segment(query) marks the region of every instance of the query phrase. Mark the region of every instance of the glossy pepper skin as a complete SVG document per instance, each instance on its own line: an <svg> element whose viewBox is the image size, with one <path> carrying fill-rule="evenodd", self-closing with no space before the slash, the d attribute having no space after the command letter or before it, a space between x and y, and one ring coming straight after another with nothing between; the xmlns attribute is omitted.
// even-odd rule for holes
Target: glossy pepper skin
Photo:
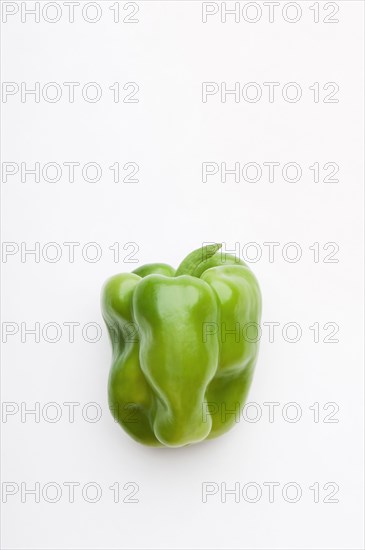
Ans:
<svg viewBox="0 0 365 550"><path fill-rule="evenodd" d="M234 412L243 407L250 386L258 352L257 330L250 335L250 328L257 328L261 313L261 296L257 281L251 270L237 257L219 252L221 244L205 246L193 252L182 262L177 270L166 264L148 264L137 269L132 273L116 275L107 281L102 291L102 311L113 344L113 357L108 389L111 412L127 433L140 443L153 446L181 447L221 435L234 425L237 417Z"/></svg>

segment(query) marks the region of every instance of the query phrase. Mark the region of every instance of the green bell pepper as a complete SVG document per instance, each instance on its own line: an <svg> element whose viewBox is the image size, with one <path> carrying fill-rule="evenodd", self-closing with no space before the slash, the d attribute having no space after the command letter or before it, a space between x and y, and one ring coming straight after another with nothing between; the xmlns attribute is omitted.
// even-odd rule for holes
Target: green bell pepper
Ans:
<svg viewBox="0 0 365 550"><path fill-rule="evenodd" d="M233 425L243 405L250 386L258 352L258 338L247 337L248 329L253 326L257 329L261 313L261 296L257 281L251 270L242 261L231 255L218 252L221 244L204 246L193 252L184 260L176 271L169 265L160 263L144 265L131 273L118 274L107 281L102 292L102 312L113 344L113 358L108 387L110 409L115 418L129 435L142 444L155 446L179 447L221 435Z"/></svg>

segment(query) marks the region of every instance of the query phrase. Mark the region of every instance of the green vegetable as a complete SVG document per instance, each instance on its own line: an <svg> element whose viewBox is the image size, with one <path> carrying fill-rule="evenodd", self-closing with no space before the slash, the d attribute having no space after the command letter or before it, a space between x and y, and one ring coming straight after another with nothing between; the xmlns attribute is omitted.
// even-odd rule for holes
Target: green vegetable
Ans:
<svg viewBox="0 0 365 550"><path fill-rule="evenodd" d="M261 298L258 284L251 270L240 260L233 256L219 252L220 244L203 247L193 252L184 260L176 271L169 265L160 263L145 265L128 274L119 274L108 280L103 289L102 298L103 315L113 344L113 360L109 380L109 404L112 414L128 434L141 443L154 446L179 447L221 435L234 425L249 390L258 351L258 338L253 337L249 329L256 326L256 335L261 312Z"/></svg>

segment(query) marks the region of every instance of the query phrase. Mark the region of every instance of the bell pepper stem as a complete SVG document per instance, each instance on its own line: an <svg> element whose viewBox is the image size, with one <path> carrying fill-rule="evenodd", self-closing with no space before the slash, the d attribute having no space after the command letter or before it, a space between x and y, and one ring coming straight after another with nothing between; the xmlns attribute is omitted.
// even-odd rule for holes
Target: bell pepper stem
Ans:
<svg viewBox="0 0 365 550"><path fill-rule="evenodd" d="M205 263L222 247L222 244L215 243L204 246L190 253L181 263L176 271L175 276L186 275L194 276L195 271Z"/></svg>

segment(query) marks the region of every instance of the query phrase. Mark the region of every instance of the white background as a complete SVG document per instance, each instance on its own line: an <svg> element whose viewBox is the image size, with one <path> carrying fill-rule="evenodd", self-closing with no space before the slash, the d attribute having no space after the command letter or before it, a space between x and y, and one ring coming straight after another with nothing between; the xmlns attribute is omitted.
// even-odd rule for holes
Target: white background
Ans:
<svg viewBox="0 0 365 550"><path fill-rule="evenodd" d="M339 23L324 23L324 3L320 3L319 22L314 24L313 2L298 2L302 14L297 23L289 23L282 17L282 2L270 24L267 9L260 3L263 15L257 23L221 21L220 12L203 23L201 2L138 2L138 23L113 23L112 2L98 2L103 15L98 23L88 23L75 8L75 23L68 23L68 9L60 2L61 20L53 24L29 16L23 24L19 12L2 24L2 81L21 83L60 83L64 94L56 104L14 94L3 103L3 162L28 163L97 162L104 172L99 182L87 183L78 170L72 184L65 169L59 182L36 181L30 174L23 183L19 173L2 183L3 211L2 240L31 248L40 242L41 258L17 253L3 257L3 331L11 325L16 333L3 339L2 400L15 413L2 418L2 483L12 482L20 489L3 503L2 544L5 549L229 548L262 549L362 549L362 260L362 166L363 2L337 2ZM263 290L263 322L280 322L271 344L264 326L259 360L249 399L263 415L256 423L242 419L226 436L185 449L155 449L135 444L113 420L108 410L106 386L112 354L99 309L100 287L111 274L134 269L145 262L161 261L177 265L183 257L206 241L220 241L230 250L254 241L263 256L251 265ZM297 183L285 181L279 169L274 182L269 182L266 171L256 183L229 177L224 184L218 174L202 182L202 163L269 162L297 162L304 172ZM202 81L221 83L259 83L263 98L255 103L231 98L222 104L219 93L202 102ZM29 488L55 481L63 490L59 502L51 503L41 495L39 504L31 494L21 503L21 482ZM114 183L109 167L116 162L139 164L138 183ZM138 103L114 103L110 87L114 82L139 84ZM46 412L36 423L34 415L21 416L21 407L34 408L36 404L58 403L63 415L57 423L49 422ZM230 494L223 503L224 486L242 489L249 481L258 484L263 496L256 504ZM20 329L56 322L63 331L55 344L41 334L39 343ZM137 503L113 502L111 484L138 483ZM311 164L338 163L337 183L314 182ZM323 90L317 104L309 85L338 83L337 103L323 103ZM98 82L104 92L99 102L84 101L79 90L88 82ZM103 492L98 503L85 502L80 493L84 483L96 482ZM284 100L281 91L287 82L298 82L303 96L296 104ZM297 343L286 342L281 329L287 322L298 322L303 332ZM89 322L102 326L102 336L95 344L85 341L80 329ZM290 481L299 484L303 496L292 504L282 497L282 487ZM103 254L95 263L83 258L81 250L89 242L97 242ZM57 242L63 254L54 264L41 255L44 244ZM93 401L103 410L98 423L82 418L82 408ZM303 256L295 263L283 258L285 243L297 242ZM285 404L296 402L303 416L295 423L284 419ZM69 103L63 82L79 82L74 103ZM325 243L338 244L335 263L325 262ZM329 322L338 324L337 343L324 343L331 331L322 327ZM202 503L202 483L216 483L217 492ZM63 482L80 482L72 504ZM326 483L338 484L337 502L323 502L331 492ZM272 104L263 82L279 82ZM323 409L329 401L339 406L332 423L323 421L333 408ZM273 503L269 503L267 482L279 482ZM139 264L122 261L134 248L123 247L132 241ZM78 242L73 263L69 262L66 242ZM77 402L74 422L70 423L65 402ZM70 344L66 322L76 322L75 341ZM269 422L267 402L278 402L273 423ZM273 263L269 261L267 242L278 242ZM109 247L120 242L121 259L117 264ZM314 343L313 323L320 323L319 343ZM313 483L320 484L319 503L314 503ZM317 242L321 253L316 263L311 245ZM313 403L319 403L319 421L314 423ZM121 18L131 11L120 2ZM121 490L121 501L131 491Z"/></svg>

